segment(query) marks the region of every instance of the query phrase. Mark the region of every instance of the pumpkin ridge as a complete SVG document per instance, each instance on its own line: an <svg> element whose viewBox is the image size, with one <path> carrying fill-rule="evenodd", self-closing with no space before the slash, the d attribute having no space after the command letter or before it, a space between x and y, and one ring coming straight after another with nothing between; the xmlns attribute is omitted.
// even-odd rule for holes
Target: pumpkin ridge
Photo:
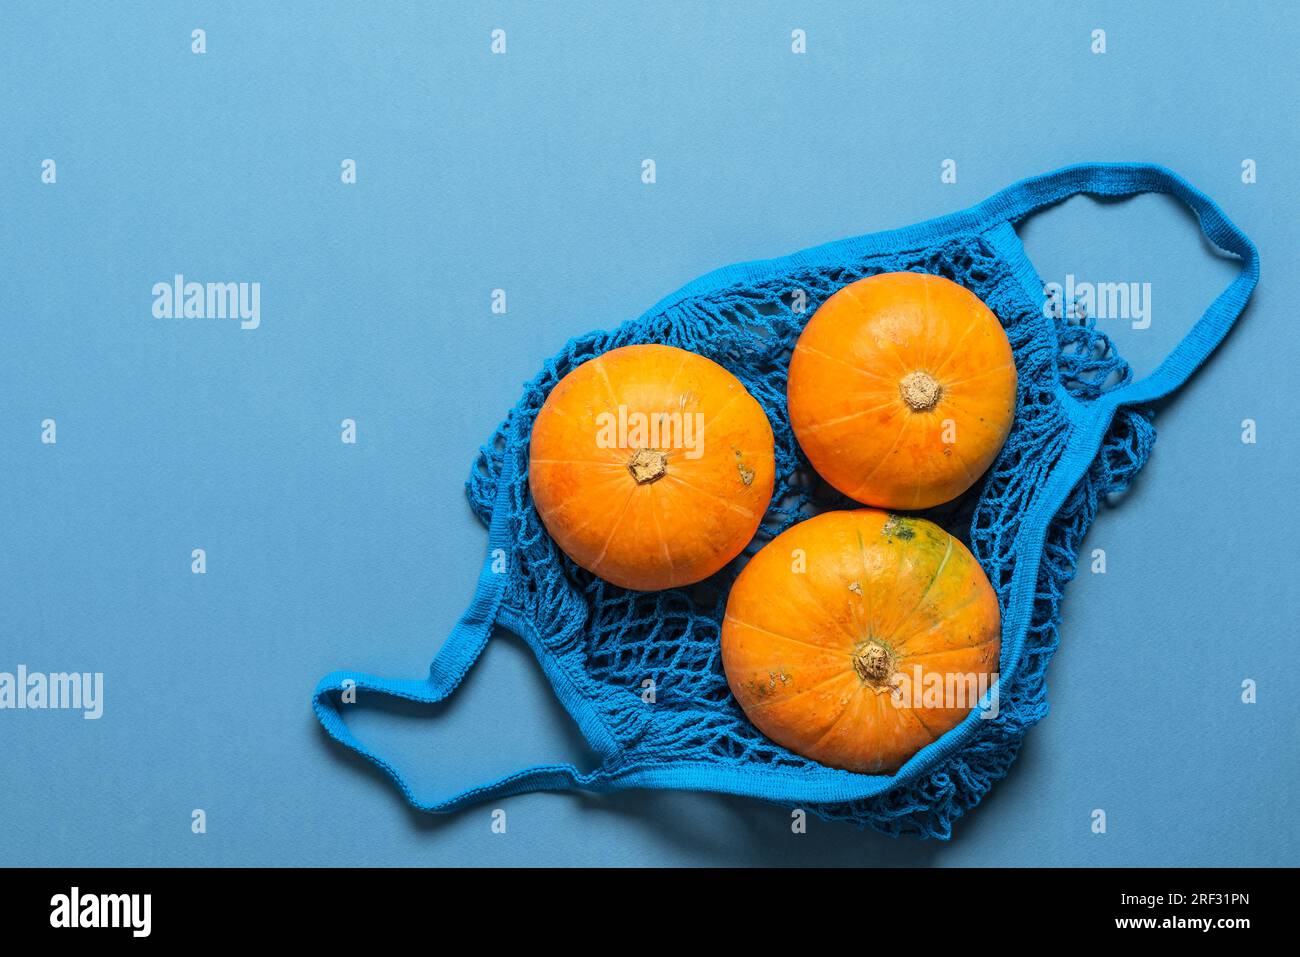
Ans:
<svg viewBox="0 0 1300 957"><path fill-rule="evenodd" d="M848 590L859 597L859 601L848 600L848 607L850 613L851 625L854 635L858 636L871 634L871 625L869 613L864 616L862 604L867 601L866 596L870 589L863 589L860 582L867 579L855 579L848 585Z"/></svg>
<svg viewBox="0 0 1300 957"><path fill-rule="evenodd" d="M864 368L860 364L852 363L840 357L834 356L810 345L802 345L802 350L826 360L840 365L853 372L891 384L895 381L889 377Z"/></svg>
<svg viewBox="0 0 1300 957"><path fill-rule="evenodd" d="M965 428L973 428L995 438L1001 434L996 427L987 421L987 417L981 417L970 412L969 408L964 405L965 396L952 397L947 396L949 404L956 412L961 412L968 421L963 424Z"/></svg>
<svg viewBox="0 0 1300 957"><path fill-rule="evenodd" d="M897 594L899 590L899 584L902 573L902 563L901 559L893 561L893 578L888 593L890 595ZM878 622L873 615L872 624L872 633L875 634L882 630L877 628ZM880 529L882 533L888 528L890 519L887 519ZM890 632L891 644L894 633L898 630L896 625Z"/></svg>
<svg viewBox="0 0 1300 957"><path fill-rule="evenodd" d="M856 535L859 546L859 555L862 560L862 580L867 581L871 579L867 558L865 542L860 526L856 531ZM870 635L874 626L875 614L874 603L871 598L874 589L868 588L864 590L864 600L867 606L867 630Z"/></svg>
<svg viewBox="0 0 1300 957"><path fill-rule="evenodd" d="M946 383L945 388L951 388L956 387L995 373L1004 371L1009 368L1014 368L1014 361L999 366L986 368L981 371L962 379Z"/></svg>
<svg viewBox="0 0 1300 957"><path fill-rule="evenodd" d="M950 448L953 457L962 470L969 484L972 485L978 480L979 475L972 475L967 459L954 443Z"/></svg>
<svg viewBox="0 0 1300 957"><path fill-rule="evenodd" d="M807 581L808 574L794 576L802 580L803 587L798 590L798 598L795 589L791 588L784 589L778 596L783 603L780 607L793 612L799 617L804 618L814 615L830 618L834 620L836 616L830 614L818 595L814 594ZM850 645L858 639L857 635L845 629L837 629L837 632L846 645ZM752 560L745 570L755 566Z"/></svg>
<svg viewBox="0 0 1300 957"><path fill-rule="evenodd" d="M839 614L832 609L828 609L817 592L813 588L810 580L811 576L805 573L793 576L801 580L803 591L812 605L819 611L821 615L835 622L839 622ZM859 640L859 636L841 627L841 632L850 642L855 643Z"/></svg>
<svg viewBox="0 0 1300 957"><path fill-rule="evenodd" d="M605 388L610 407L616 409L620 403L620 397L609 376L604 364L609 353L604 353L590 360L590 363L596 371Z"/></svg>
<svg viewBox="0 0 1300 957"><path fill-rule="evenodd" d="M951 346L933 374L937 377L941 376L951 361L960 354L965 341L977 327L977 323L971 322L959 335L956 341Z"/></svg>
<svg viewBox="0 0 1300 957"><path fill-rule="evenodd" d="M906 359L900 351L898 343L885 339L893 348L886 349L877 344L872 350L874 355L883 359L887 354L894 359L896 366L896 378L906 374L910 370ZM841 291L847 291L852 299L861 307L866 306L856 283L852 283L844 287Z"/></svg>
<svg viewBox="0 0 1300 957"><path fill-rule="evenodd" d="M569 414L563 411L557 406L552 406L547 410L547 414L556 416L560 418L573 418ZM539 409L538 417L540 418L541 412Z"/></svg>
<svg viewBox="0 0 1300 957"><path fill-rule="evenodd" d="M901 651L905 649L911 641L931 634L949 625L952 618L973 605L985 599L986 596L976 592L968 600L957 606L948 610L945 618L924 629L912 632L900 638L896 631L891 637L891 642L895 648ZM987 642L978 642L971 645L963 645L952 648L938 649L935 653L942 651L961 650L967 648L978 647L983 644L1001 640L996 636ZM905 654L903 657L909 658L914 656Z"/></svg>
<svg viewBox="0 0 1300 957"><path fill-rule="evenodd" d="M567 458L563 459L531 458L530 465L577 465L621 467L622 463L611 459L583 459Z"/></svg>
<svg viewBox="0 0 1300 957"><path fill-rule="evenodd" d="M685 351L677 368L667 382L665 386L665 393L671 395L675 388L677 381L690 358L690 354Z"/></svg>
<svg viewBox="0 0 1300 957"><path fill-rule="evenodd" d="M786 704L821 688L826 685L852 677L856 680L856 675L851 671L836 673L790 695L779 698L766 698L756 701L751 701L746 711L757 711L776 704Z"/></svg>
<svg viewBox="0 0 1300 957"><path fill-rule="evenodd" d="M746 620L730 614L725 614L724 621L732 621L739 626L763 633L807 648L831 654L848 654L847 652L839 651L829 646L819 645L800 639L795 638L787 634L773 631L767 628L756 625Z"/></svg>
<svg viewBox="0 0 1300 957"><path fill-rule="evenodd" d="M858 499L858 493L869 484L879 470L888 460L898 446L904 435L908 430L912 421L912 416L903 416L901 428L890 446L856 488L854 493L850 494L850 498Z"/></svg>
<svg viewBox="0 0 1300 957"><path fill-rule="evenodd" d="M855 690L848 695L848 699L841 710L831 722L825 731L808 749L809 753L817 753L823 744L834 732L850 711L858 710L861 706L862 694L860 690Z"/></svg>
<svg viewBox="0 0 1300 957"><path fill-rule="evenodd" d="M539 516L543 516L543 521L555 518L571 506L582 504L577 496L568 496L561 501L555 507L544 512L538 507ZM586 528L600 517L595 514L589 514L585 520L572 528L576 532ZM606 484L612 484L612 480L617 480L619 487L622 487L622 475L612 472L602 477ZM622 473L622 466L618 471ZM634 485L632 491L636 490Z"/></svg>
<svg viewBox="0 0 1300 957"><path fill-rule="evenodd" d="M922 747L934 742L937 738L933 731L921 721L910 708L896 706L892 695L877 694L871 698L875 711L873 720L884 725L886 720L883 716L887 714L897 714L899 731L909 724L914 724L920 729L921 738L918 742L914 734L908 743L915 745L907 749L907 756L900 760L889 762L883 760L883 756L877 754L874 771L878 772L887 769L890 774L896 771L907 758ZM913 721L908 721L909 716Z"/></svg>
<svg viewBox="0 0 1300 957"><path fill-rule="evenodd" d="M629 489L617 518L612 522L602 550L591 566L592 571L598 573L601 565L604 561L619 527L630 509L633 499L638 487L634 485Z"/></svg>
<svg viewBox="0 0 1300 957"><path fill-rule="evenodd" d="M934 290L931 283L921 280L919 284L923 294L924 306L923 312L924 320L922 339L923 344L933 342L938 338L934 335L935 317L936 313L933 304ZM923 347L923 360L917 368L933 368L935 364L929 350ZM948 356L952 355L951 349Z"/></svg>
<svg viewBox="0 0 1300 957"><path fill-rule="evenodd" d="M829 427L841 424L891 407L896 405L896 401L892 398L879 405L854 412L840 418L823 420L804 428L805 434L815 434Z"/></svg>
<svg viewBox="0 0 1300 957"><path fill-rule="evenodd" d="M738 398L742 395L748 395L748 393L742 389L732 393L721 405L714 409L713 413L709 418L705 420L701 426L701 432L707 429L710 424L714 423L727 408Z"/></svg>
<svg viewBox="0 0 1300 957"><path fill-rule="evenodd" d="M911 536L897 538L899 544L897 553L886 550L893 567L893 578L887 590L883 588L884 583L879 583L883 592L889 596L896 596L900 590L900 584L907 544L911 540ZM884 636L888 626L888 643L894 645L893 637L909 614L903 619L895 620L891 623L871 619L871 636ZM880 533L893 540L893 534L889 529L898 516L886 513L887 517L880 528Z"/></svg>
<svg viewBox="0 0 1300 957"><path fill-rule="evenodd" d="M658 500L652 486L650 490L651 497L650 508L651 518L668 566L670 580L676 581L676 569L668 543L664 535L660 521Z"/></svg>
<svg viewBox="0 0 1300 957"><path fill-rule="evenodd" d="M913 608L900 618L888 635L880 636L889 641L916 613L924 603L944 570L954 550L953 545L955 539L948 535L947 548L944 555L922 593Z"/></svg>
<svg viewBox="0 0 1300 957"><path fill-rule="evenodd" d="M559 502L554 508L543 510L540 505L537 506L538 514L545 521L552 519L560 514L571 505L578 503L575 497L568 497ZM589 517L588 520L575 527L575 531L580 531L588 526L595 517Z"/></svg>
<svg viewBox="0 0 1300 957"><path fill-rule="evenodd" d="M899 656L899 662L909 662L937 655L948 654L959 651L967 651L999 643L999 638L989 638L966 645L960 645L936 649L930 651L907 654L902 652ZM946 619L935 625L933 630L949 623ZM896 649L901 648L897 644Z"/></svg>
<svg viewBox="0 0 1300 957"><path fill-rule="evenodd" d="M915 364L909 360L904 351L904 344L888 339L883 340L888 345L877 345L874 351L875 355L880 356L886 353L892 356L897 369L892 381L896 383L915 370Z"/></svg>
<svg viewBox="0 0 1300 957"><path fill-rule="evenodd" d="M936 733L920 716L917 709L910 707L901 707L898 709L913 718L930 739L931 742L936 741L941 736L942 732Z"/></svg>
<svg viewBox="0 0 1300 957"><path fill-rule="evenodd" d="M756 513L737 504L726 500L716 494L700 488L688 482L679 475L672 473L667 473L662 477L670 482L678 484L694 492L707 497L723 505L727 508L752 519L756 517Z"/></svg>

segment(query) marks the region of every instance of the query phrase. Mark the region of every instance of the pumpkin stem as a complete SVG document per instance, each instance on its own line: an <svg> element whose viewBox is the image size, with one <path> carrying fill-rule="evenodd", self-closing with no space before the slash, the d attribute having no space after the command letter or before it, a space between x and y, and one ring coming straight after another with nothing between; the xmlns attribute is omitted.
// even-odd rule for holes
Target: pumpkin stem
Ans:
<svg viewBox="0 0 1300 957"><path fill-rule="evenodd" d="M885 685L892 674L894 666L893 655L887 647L877 642L872 641L863 646L854 657L854 669L865 682L879 687Z"/></svg>
<svg viewBox="0 0 1300 957"><path fill-rule="evenodd" d="M916 371L904 376L899 385L900 393L907 404L913 411L924 412L933 409L941 397L943 391L941 386L928 372Z"/></svg>
<svg viewBox="0 0 1300 957"><path fill-rule="evenodd" d="M637 450L632 456L628 463L627 467L638 484L648 484L655 481L667 473L667 453L642 448Z"/></svg>

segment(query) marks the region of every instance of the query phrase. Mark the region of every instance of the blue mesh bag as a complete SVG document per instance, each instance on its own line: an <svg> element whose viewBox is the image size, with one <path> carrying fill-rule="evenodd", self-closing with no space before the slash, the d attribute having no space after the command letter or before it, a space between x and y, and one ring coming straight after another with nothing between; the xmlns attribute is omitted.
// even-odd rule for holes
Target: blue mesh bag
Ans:
<svg viewBox="0 0 1300 957"><path fill-rule="evenodd" d="M1101 499L1126 488L1153 450L1153 406L1187 380L1228 333L1259 278L1257 250L1214 202L1168 169L1143 163L1073 166L1017 183L972 208L906 228L838 241L775 259L734 265L704 275L618 328L575 338L546 363L479 454L467 484L470 505L489 529L487 553L473 600L421 680L392 680L352 671L333 671L316 688L312 706L327 734L385 770L414 808L438 813L525 791L573 789L601 792L630 788L682 789L748 796L890 833L950 838L953 823L1007 773L1027 732L1047 711L1045 671L1057 645L1062 594ZM1019 379L1016 415L1008 440L988 473L958 502L922 513L967 542L996 591L1003 616L997 715L990 720L975 713L918 752L893 775L870 775L828 768L773 743L751 725L730 693L721 664L720 630L729 588L749 554L798 521L825 510L861 507L818 482L793 435L785 402L788 358L807 318L838 288L872 274L905 270L937 274L963 285L986 303L1002 322L1012 347ZM527 472L531 426L550 389L573 368L607 350L636 343L663 343L700 353L734 373L763 407L775 434L776 483L769 511L748 550L710 579L689 588L634 593L608 583L573 564L548 537L529 495ZM1034 212L1078 193L1115 198L1146 192L1170 193L1191 208L1210 242L1241 259L1241 271L1154 372L1139 381L1092 322L1044 309L1043 287L1013 226ZM342 713L376 694L429 703L444 700L455 690L498 625L517 633L532 649L558 697L601 761L585 773L568 763L534 766L439 801L418 798L396 767L355 738ZM641 700L645 680L655 682L654 703ZM806 295L806 308L794 306L796 289Z"/></svg>

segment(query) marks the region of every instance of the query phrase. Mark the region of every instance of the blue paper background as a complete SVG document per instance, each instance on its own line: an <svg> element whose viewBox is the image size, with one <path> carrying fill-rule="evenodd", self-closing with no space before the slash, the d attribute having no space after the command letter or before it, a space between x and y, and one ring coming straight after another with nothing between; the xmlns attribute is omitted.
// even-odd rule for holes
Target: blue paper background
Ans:
<svg viewBox="0 0 1300 957"><path fill-rule="evenodd" d="M1191 3L1165 10L1115 3L631 4L5 4L0 21L0 670L105 671L105 715L0 710L0 864L917 864L1296 864L1300 679L1295 664L1297 225L1297 22L1286 5ZM1027 175L1089 159L1161 161L1215 197L1262 249L1263 279L1246 317L1215 358L1158 417L1158 447L1131 494L1101 516L1084 544L1107 550L1107 574L1082 573L1067 592L1061 648L1049 671L1052 715L1032 733L1015 769L945 845L890 839L815 820L797 837L783 809L729 797L673 793L512 797L506 835L490 833L490 805L438 820L410 813L386 780L324 739L307 705L316 678L338 666L417 677L472 593L485 539L461 491L473 454L547 356L573 334L617 324L707 269L949 213ZM1038 216L1021 231L1043 277L1152 283L1152 328L1103 323L1141 372L1154 366L1234 273L1172 199L1145 197L1120 204L1076 200ZM501 633L448 708L352 715L359 733L389 749L426 794L443 793L541 759L591 760L521 641ZM261 281L262 326L152 318L151 286L179 272L199 281ZM207 549L207 575L190 574L191 548ZM490 30L507 30L507 55L490 54ZM45 417L58 420L57 445L38 441ZM507 290L508 314L490 313L492 289ZM340 183L342 159L358 161L358 183ZM357 420L357 445L339 441L342 419ZM1258 681L1258 704L1240 703L1243 679ZM790 53L792 29L807 30L808 53ZM940 183L940 162L957 160L958 183ZM39 181L44 158L58 161L57 184ZM656 159L658 183L640 182L642 159ZM190 53L193 28L207 30L207 53ZM1092 29L1106 29L1107 53L1090 53ZM207 834L190 833L192 809L207 812ZM1107 811L1108 833L1091 833L1092 809ZM1242 160L1258 162L1259 182L1242 184ZM1242 444L1244 418L1257 420L1258 443Z"/></svg>

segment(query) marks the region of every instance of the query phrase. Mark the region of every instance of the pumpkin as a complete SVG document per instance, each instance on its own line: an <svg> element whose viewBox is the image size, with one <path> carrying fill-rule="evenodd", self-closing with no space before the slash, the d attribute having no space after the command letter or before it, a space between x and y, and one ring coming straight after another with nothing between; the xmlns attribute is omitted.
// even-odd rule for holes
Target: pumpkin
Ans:
<svg viewBox="0 0 1300 957"><path fill-rule="evenodd" d="M930 521L867 509L824 513L791 527L758 552L741 572L730 593L721 632L722 660L730 690L750 721L773 742L827 766L862 773L893 773L913 754L958 724L991 686L1000 650L1000 614L996 595L978 563L963 544Z"/></svg>
<svg viewBox="0 0 1300 957"><path fill-rule="evenodd" d="M529 487L538 512L553 541L578 565L619 586L637 590L655 590L697 582L724 567L752 540L771 498L775 474L773 433L764 411L739 380L721 366L697 354L666 345L646 344L613 349L580 365L555 385L536 417L530 442Z"/></svg>
<svg viewBox="0 0 1300 957"><path fill-rule="evenodd" d="M869 277L842 287L815 312L798 339L789 367L788 398L790 420L799 443L816 471L840 492L861 503L894 509L923 509L952 500L973 485L992 463L1009 433L1016 404L1017 378L1010 344L998 319L976 295L942 276L900 271Z"/></svg>

